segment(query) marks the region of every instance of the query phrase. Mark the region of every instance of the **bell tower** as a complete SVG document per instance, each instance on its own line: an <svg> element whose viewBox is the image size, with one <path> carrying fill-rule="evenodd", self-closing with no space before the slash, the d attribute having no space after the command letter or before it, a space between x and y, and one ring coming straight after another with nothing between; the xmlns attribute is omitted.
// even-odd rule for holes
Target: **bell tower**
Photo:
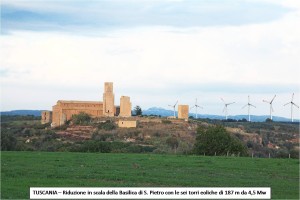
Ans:
<svg viewBox="0 0 300 200"><path fill-rule="evenodd" d="M105 82L104 85L103 102L103 115L106 116L113 117L115 112L114 99L113 86L113 82Z"/></svg>

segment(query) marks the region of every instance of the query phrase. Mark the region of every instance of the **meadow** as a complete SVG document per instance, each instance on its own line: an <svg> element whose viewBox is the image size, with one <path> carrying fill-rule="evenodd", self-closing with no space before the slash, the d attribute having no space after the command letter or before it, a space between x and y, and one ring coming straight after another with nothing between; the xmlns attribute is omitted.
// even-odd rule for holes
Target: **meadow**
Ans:
<svg viewBox="0 0 300 200"><path fill-rule="evenodd" d="M29 199L29 187L144 187L161 187L165 186L170 187L271 187L272 195L272 199L299 199L299 159L277 159L238 157L217 157L185 155L139 154L87 153L55 152L9 152L1 151L1 199Z"/></svg>

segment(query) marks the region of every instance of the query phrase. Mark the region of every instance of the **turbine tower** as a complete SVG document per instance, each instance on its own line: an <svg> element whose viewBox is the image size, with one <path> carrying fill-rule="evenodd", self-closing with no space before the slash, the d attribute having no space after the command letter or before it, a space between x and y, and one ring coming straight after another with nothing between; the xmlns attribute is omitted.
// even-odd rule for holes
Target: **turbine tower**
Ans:
<svg viewBox="0 0 300 200"><path fill-rule="evenodd" d="M293 106L295 106L299 108L300 107L293 102L294 94L293 92L291 101L283 105L285 106L289 104L291 104L291 122L293 122Z"/></svg>
<svg viewBox="0 0 300 200"><path fill-rule="evenodd" d="M274 110L272 104L276 96L276 94L271 101L263 100L263 102L271 104L270 105L270 118L272 121L272 112L274 112Z"/></svg>
<svg viewBox="0 0 300 200"><path fill-rule="evenodd" d="M246 105L242 107L242 109L246 107L247 105L248 107L248 121L250 122L251 121L250 114L250 108L251 106L255 108L257 108L255 106L250 103L250 97L248 94L248 104L246 104Z"/></svg>
<svg viewBox="0 0 300 200"><path fill-rule="evenodd" d="M195 105L190 108L191 109L193 109L195 106L196 110L196 116L195 116L197 120L197 109L198 107L203 109L203 107L199 106L197 103L197 97L196 100Z"/></svg>
<svg viewBox="0 0 300 200"><path fill-rule="evenodd" d="M174 118L176 118L175 112L175 108L178 102L178 99L175 104L172 106L173 105L169 105L167 106L173 107L174 113Z"/></svg>
<svg viewBox="0 0 300 200"><path fill-rule="evenodd" d="M223 98L220 99L224 102L224 107L223 112L225 112L225 119L227 120L228 113L228 109L227 106L235 103L236 102L226 103L225 102Z"/></svg>

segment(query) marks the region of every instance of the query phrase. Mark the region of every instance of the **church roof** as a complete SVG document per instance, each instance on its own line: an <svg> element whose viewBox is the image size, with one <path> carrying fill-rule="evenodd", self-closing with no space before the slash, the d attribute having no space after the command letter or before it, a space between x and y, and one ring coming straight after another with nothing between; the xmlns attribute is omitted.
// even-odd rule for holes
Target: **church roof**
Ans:
<svg viewBox="0 0 300 200"><path fill-rule="evenodd" d="M91 104L103 104L103 102L99 101L85 101L71 100L58 100L57 103L68 103L69 104L76 103Z"/></svg>

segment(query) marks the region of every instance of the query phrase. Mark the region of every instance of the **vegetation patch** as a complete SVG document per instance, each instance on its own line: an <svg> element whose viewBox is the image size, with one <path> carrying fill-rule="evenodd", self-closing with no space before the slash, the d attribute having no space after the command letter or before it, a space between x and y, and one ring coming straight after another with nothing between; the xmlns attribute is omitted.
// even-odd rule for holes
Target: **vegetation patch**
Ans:
<svg viewBox="0 0 300 200"><path fill-rule="evenodd" d="M271 187L272 199L299 199L299 160L293 159L265 159L244 157L192 156L165 155L153 154L134 154L90 153L50 152L4 152L1 152L1 199L29 199L29 188L33 186L40 187L148 187Z"/></svg>
<svg viewBox="0 0 300 200"><path fill-rule="evenodd" d="M207 128L200 127L197 131L196 143L195 144L194 151L196 154L217 155L226 155L230 154L246 156L248 154L246 148L242 142L233 136L229 134L223 126L217 125L219 126L210 126Z"/></svg>

